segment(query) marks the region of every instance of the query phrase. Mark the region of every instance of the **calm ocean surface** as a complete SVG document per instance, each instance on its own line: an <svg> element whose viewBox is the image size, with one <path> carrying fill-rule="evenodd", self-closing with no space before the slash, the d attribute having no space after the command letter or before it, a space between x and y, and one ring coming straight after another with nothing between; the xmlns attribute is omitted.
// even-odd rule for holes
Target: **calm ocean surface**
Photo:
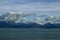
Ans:
<svg viewBox="0 0 60 40"><path fill-rule="evenodd" d="M0 28L0 40L60 40L60 29L46 29L34 28Z"/></svg>

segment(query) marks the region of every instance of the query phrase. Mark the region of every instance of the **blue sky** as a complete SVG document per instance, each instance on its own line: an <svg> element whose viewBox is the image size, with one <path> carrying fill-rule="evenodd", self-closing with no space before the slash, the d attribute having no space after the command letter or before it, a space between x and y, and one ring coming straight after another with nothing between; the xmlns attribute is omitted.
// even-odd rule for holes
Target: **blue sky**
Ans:
<svg viewBox="0 0 60 40"><path fill-rule="evenodd" d="M0 12L15 11L27 13L33 13L42 14L55 15L60 15L60 0L0 0Z"/></svg>

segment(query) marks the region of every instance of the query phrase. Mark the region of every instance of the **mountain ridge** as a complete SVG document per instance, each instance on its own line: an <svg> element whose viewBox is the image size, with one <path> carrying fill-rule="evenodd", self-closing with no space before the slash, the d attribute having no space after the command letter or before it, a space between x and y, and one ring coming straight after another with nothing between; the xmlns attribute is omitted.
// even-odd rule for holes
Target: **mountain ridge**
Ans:
<svg viewBox="0 0 60 40"><path fill-rule="evenodd" d="M55 16L42 15L39 15L39 16L35 14L26 14L22 13L24 14L19 14L15 12L9 12L6 14L4 14L0 16L0 25L3 29L4 26L8 28L60 28L60 24L59 26L60 22L60 15L59 17ZM8 27L9 26L11 27Z"/></svg>

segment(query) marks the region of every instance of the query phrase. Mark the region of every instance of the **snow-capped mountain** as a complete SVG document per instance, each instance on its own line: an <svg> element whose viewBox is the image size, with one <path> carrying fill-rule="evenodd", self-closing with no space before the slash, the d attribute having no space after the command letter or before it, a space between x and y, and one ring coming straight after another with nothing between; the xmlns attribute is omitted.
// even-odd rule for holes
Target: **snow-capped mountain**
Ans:
<svg viewBox="0 0 60 40"><path fill-rule="evenodd" d="M19 13L21 14L14 12L10 11L12 12L5 13L7 14L0 15L0 21L4 21L10 23L8 22L13 22L17 24L18 23L28 23L26 24L31 23L35 23L43 25L47 23L52 23L52 24L56 23L60 23L60 17L53 16L43 15L39 15L39 16L35 14L29 14Z"/></svg>
<svg viewBox="0 0 60 40"><path fill-rule="evenodd" d="M31 14L27 14L14 12L10 11L12 12L9 12L5 14L0 15L0 28L60 28L60 16L54 16L42 15Z"/></svg>

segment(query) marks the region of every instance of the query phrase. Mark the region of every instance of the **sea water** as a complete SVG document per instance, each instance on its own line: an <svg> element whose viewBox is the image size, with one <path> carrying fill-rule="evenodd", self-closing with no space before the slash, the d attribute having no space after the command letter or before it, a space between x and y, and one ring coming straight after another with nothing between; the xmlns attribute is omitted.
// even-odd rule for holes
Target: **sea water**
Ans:
<svg viewBox="0 0 60 40"><path fill-rule="evenodd" d="M0 40L60 40L60 29L46 29L34 28L0 28Z"/></svg>

